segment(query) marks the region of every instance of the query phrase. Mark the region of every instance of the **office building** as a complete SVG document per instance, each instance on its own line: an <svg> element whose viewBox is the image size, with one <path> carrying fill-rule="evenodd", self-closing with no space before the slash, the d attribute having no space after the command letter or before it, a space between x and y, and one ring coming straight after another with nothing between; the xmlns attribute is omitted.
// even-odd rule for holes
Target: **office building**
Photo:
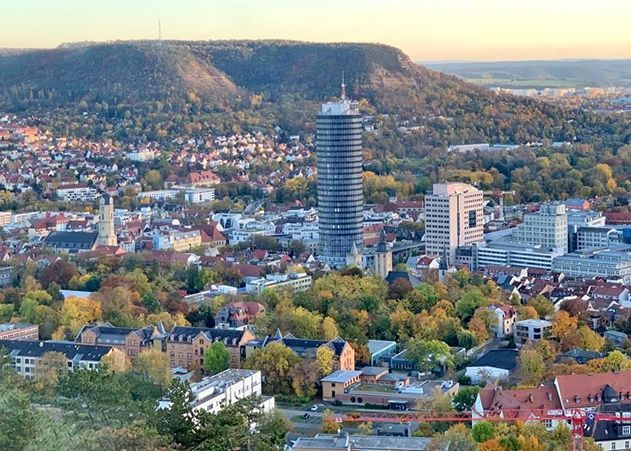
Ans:
<svg viewBox="0 0 631 451"><path fill-rule="evenodd" d="M340 101L323 104L317 119L317 157L319 234L320 246L319 253L320 259L332 267L345 267L346 259L354 244L361 251L363 244L363 190L362 117L359 112L357 103L346 98L344 84L342 84L342 93Z"/></svg>
<svg viewBox="0 0 631 451"><path fill-rule="evenodd" d="M620 282L624 284L631 284L631 246L627 245L619 244L607 249L588 249L561 256L554 258L552 266L553 271L565 274L566 276L573 277L592 278L601 277L607 280Z"/></svg>
<svg viewBox="0 0 631 451"><path fill-rule="evenodd" d="M538 247L555 249L563 253L567 253L568 249L568 221L564 204L556 203L543 203L537 213L528 213L524 215L524 220L513 233L512 237L514 241L525 244Z"/></svg>
<svg viewBox="0 0 631 451"><path fill-rule="evenodd" d="M432 194L428 194L425 198L426 231L425 235L426 251L428 255L441 256L445 250L450 264L455 263L456 247L483 242L483 193L474 187L463 183L444 183L442 184L434 184Z"/></svg>
<svg viewBox="0 0 631 451"><path fill-rule="evenodd" d="M234 404L243 399L251 397L261 398L260 408L262 412L272 412L275 407L275 401L273 397L262 397L262 379L261 372L257 370L229 369L209 377L205 377L200 381L190 385L193 398L192 406L193 410L204 410L215 415L224 408ZM158 404L158 409L169 409L173 403L167 398L162 398Z"/></svg>
<svg viewBox="0 0 631 451"><path fill-rule="evenodd" d="M539 268L549 270L552 268L554 258L563 254L559 249L540 247L509 241L493 241L475 247L474 252L474 269L481 268L488 266L507 266L529 268Z"/></svg>

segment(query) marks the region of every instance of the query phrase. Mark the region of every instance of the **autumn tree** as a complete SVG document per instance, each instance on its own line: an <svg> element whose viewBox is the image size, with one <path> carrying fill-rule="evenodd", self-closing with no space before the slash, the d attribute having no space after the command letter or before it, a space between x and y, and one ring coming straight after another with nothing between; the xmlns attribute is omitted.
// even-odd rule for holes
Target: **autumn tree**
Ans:
<svg viewBox="0 0 631 451"><path fill-rule="evenodd" d="M58 352L46 352L36 361L35 370L35 378L39 387L51 386L55 386L61 378L68 374L68 360L65 354Z"/></svg>
<svg viewBox="0 0 631 451"><path fill-rule="evenodd" d="M60 326L53 335L54 339L74 338L80 329L82 325L95 322L101 319L102 311L100 303L94 299L69 296L64 300L60 315Z"/></svg>
<svg viewBox="0 0 631 451"><path fill-rule="evenodd" d="M166 354L155 348L147 348L149 349L142 350L134 360L132 364L132 369L136 374L140 375L143 379L152 381L153 383L162 387L168 386L172 379L172 374Z"/></svg>
<svg viewBox="0 0 631 451"><path fill-rule="evenodd" d="M101 359L101 363L107 366L107 368L110 373L117 374L127 373L131 368L131 362L127 355L123 352L115 348L113 348L111 352L106 355Z"/></svg>
<svg viewBox="0 0 631 451"><path fill-rule="evenodd" d="M289 393L290 380L289 375L290 370L293 366L297 365L300 359L296 353L282 343L278 342L273 342L265 347L254 351L250 357L244 362L244 367L261 371L263 377L265 381L265 386L273 393Z"/></svg>
<svg viewBox="0 0 631 451"><path fill-rule="evenodd" d="M333 367L334 363L335 355L334 351L327 347L322 346L317 349L316 354L316 360L318 364L318 370L319 374L323 377L328 375L333 372Z"/></svg>
<svg viewBox="0 0 631 451"><path fill-rule="evenodd" d="M563 338L569 331L577 329L578 325L577 319L573 317L567 312L563 310L559 310L556 314L551 328L550 330L550 334L560 340L564 339Z"/></svg>
<svg viewBox="0 0 631 451"><path fill-rule="evenodd" d="M535 386L540 384L545 374L546 366L542 355L533 349L521 349L518 360L520 373L523 379L525 384Z"/></svg>

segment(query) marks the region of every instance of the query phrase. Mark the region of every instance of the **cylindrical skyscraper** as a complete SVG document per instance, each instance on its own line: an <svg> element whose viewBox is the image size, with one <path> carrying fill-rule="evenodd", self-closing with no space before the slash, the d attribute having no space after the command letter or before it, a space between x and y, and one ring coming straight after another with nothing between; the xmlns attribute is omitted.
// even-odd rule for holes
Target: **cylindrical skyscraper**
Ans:
<svg viewBox="0 0 631 451"><path fill-rule="evenodd" d="M342 87L342 97L340 101L323 104L317 119L317 153L320 259L332 267L343 267L346 263L346 258L355 244L360 253L363 246L363 185L362 120L356 103L345 98L344 84Z"/></svg>

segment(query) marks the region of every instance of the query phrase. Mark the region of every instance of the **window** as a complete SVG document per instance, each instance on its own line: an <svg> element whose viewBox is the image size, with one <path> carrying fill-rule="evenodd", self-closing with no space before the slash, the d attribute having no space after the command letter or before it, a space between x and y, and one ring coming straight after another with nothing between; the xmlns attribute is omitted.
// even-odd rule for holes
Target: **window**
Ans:
<svg viewBox="0 0 631 451"><path fill-rule="evenodd" d="M631 435L631 425L626 425L622 427L622 434L625 435Z"/></svg>

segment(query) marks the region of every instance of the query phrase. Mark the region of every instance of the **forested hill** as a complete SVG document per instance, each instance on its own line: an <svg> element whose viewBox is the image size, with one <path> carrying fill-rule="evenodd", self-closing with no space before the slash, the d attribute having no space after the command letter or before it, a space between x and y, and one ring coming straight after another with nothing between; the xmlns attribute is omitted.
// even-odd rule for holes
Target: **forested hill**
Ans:
<svg viewBox="0 0 631 451"><path fill-rule="evenodd" d="M456 78L417 65L398 49L378 44L321 44L281 41L135 41L101 44L71 45L53 49L0 54L0 111L62 111L71 118L84 112L97 113L97 125L91 128L69 126L72 133L97 134L104 130L120 139L151 139L175 136L185 124L188 130L222 131L233 126L259 125L264 127L279 124L293 131L312 130L318 103L337 95L343 71L352 97L361 100L365 112L398 114L423 130L422 145L442 146L448 143L485 141L518 143L546 138L557 140L577 139L590 142L603 140L602 130L606 130L606 144L614 146L629 140L628 125L619 118L596 116L578 111L564 110L528 99L500 96ZM118 127L117 119L130 118L136 123L134 129Z"/></svg>

